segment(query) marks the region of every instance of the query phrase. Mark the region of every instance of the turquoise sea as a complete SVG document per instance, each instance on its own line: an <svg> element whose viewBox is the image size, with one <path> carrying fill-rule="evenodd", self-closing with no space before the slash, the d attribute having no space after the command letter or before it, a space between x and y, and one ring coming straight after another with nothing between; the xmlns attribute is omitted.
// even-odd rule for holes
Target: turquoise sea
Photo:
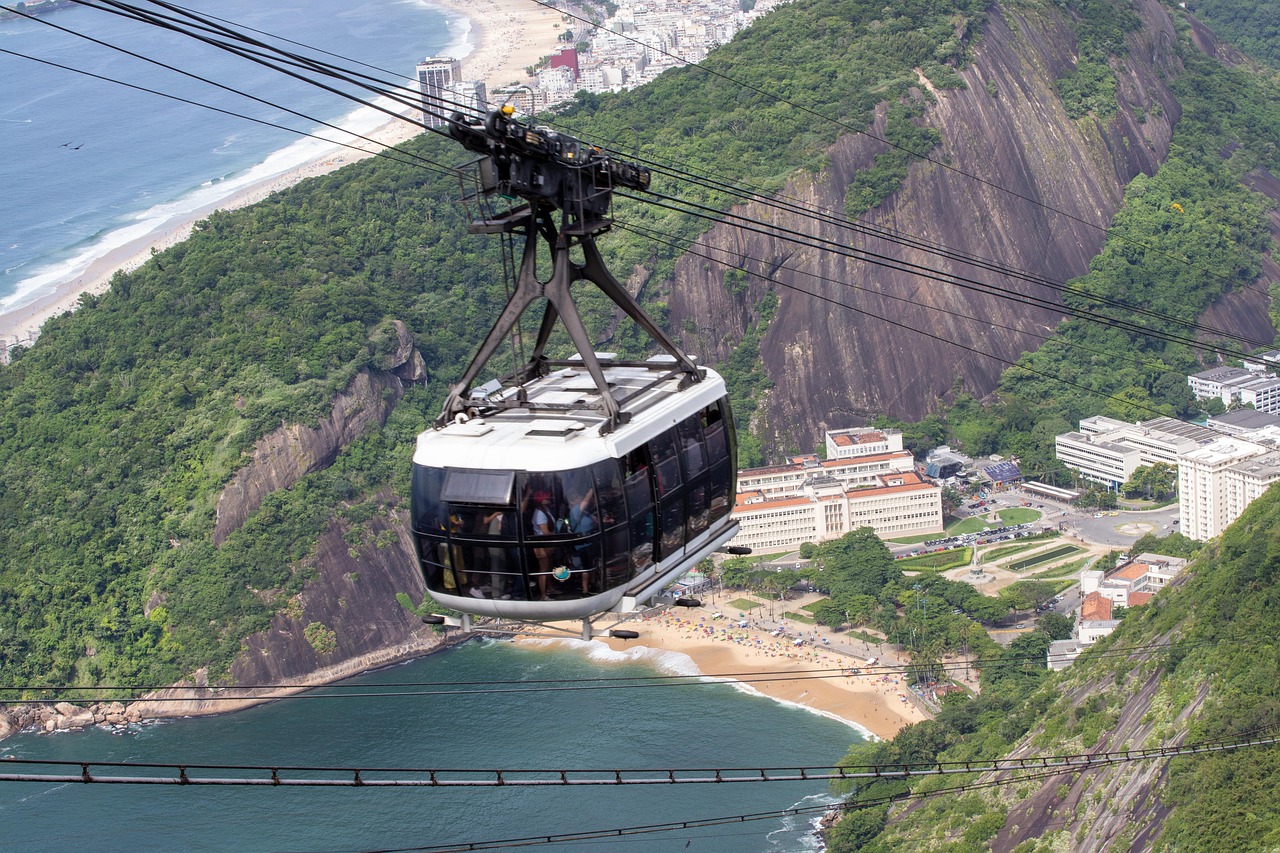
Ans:
<svg viewBox="0 0 1280 853"><path fill-rule="evenodd" d="M636 769L830 766L861 736L844 723L718 683L632 689L480 693L483 683L555 680L561 688L584 679L692 672L688 657L638 648L621 653L578 641L525 644L482 640L343 683L366 686L456 682L471 682L461 695L366 695L359 698L291 699L220 717L184 719L132 727L122 735L98 729L50 735L23 733L0 742L0 772L15 772L7 758L355 768ZM175 850L298 851L410 850L771 812L832 802L824 782L817 781L600 787L478 788L315 788L179 786L0 782L0 850L170 851ZM809 851L819 849L811 815L535 846L544 850L605 851ZM439 687L382 687L392 693L419 693ZM51 768L23 767L23 772L68 772Z"/></svg>

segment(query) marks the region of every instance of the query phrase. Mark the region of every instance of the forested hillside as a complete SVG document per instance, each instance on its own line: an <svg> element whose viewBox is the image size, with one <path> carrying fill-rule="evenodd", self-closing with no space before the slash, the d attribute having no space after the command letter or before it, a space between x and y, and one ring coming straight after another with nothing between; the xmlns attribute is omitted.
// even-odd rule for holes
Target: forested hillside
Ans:
<svg viewBox="0 0 1280 853"><path fill-rule="evenodd" d="M949 702L939 718L908 728L891 742L854 746L845 760L849 765L889 764L1106 753L1277 736L1280 731L1280 651L1280 492L1272 490L1192 563L1188 580L1162 591L1150 604L1128 614L1119 628L1060 673L1048 674L1042 664L982 677L994 687L975 700ZM851 802L962 787L962 792L854 810L830 836L831 852L946 851L1155 850L1224 851L1273 850L1280 842L1280 753L1273 744L1211 754L1127 762L1075 772L954 775L917 782L878 781L854 791ZM982 782L1000 781L1001 785L981 790Z"/></svg>
<svg viewBox="0 0 1280 853"><path fill-rule="evenodd" d="M401 155L353 165L241 211L215 214L189 239L46 327L36 345L0 369L0 668L8 685L161 684L206 667L216 679L268 624L307 642L322 661L347 639L302 616L317 602L335 614L350 604L335 586L314 584L335 537L349 545L344 582L360 584L362 552L405 548L397 536L413 441L505 299L497 241L466 235L456 180L430 164L464 159L451 141L428 135L403 146ZM1120 242L1110 243L1075 298L1116 292L1192 315L1252 285L1266 240L1266 202L1241 184L1276 163L1276 101L1266 81L1243 70L1227 72L1189 48L1181 19L1153 3L1027 4L993 7L936 0L888 6L854 0L815 0L785 6L698 67L667 73L654 86L617 96L583 97L558 126L590 140L639 149L647 158L768 192L820 184L837 193L839 215L892 210L1000 237L984 250L1027 252L1044 265L1084 264L1093 251L1079 233L1036 218L1033 230L1048 242L1015 241L999 197L969 191L963 217L952 194L933 199L929 187L973 180L944 169L949 157L974 156L976 116L1011 131L996 159L1033 171L1048 163L1054 169L1026 186L1090 218L1098 247L1109 210L1126 201ZM733 231L737 268L681 252L712 223L636 199L618 204L618 230L603 240L615 271L693 350L726 370L744 426L756 416L767 452L855 414L918 415L959 384L997 380L999 362L953 358L897 340L891 348L869 346L876 321L796 294L777 276L793 257L823 268L830 256ZM974 453L996 446L1035 451L1031 437L1090 405L1080 386L1132 396L1141 405L1186 405L1166 377L1195 362L1190 349L1117 337L1101 327L1079 325L1080 342L1042 351L1043 370L1008 377L999 406L971 406L959 442ZM272 493L233 530L213 536L220 495L263 438L283 427L317 424L357 376L377 374L387 401L405 395L386 421L341 447L333 464ZM1012 331L983 330L1012 358L1039 345L1058 313L1007 309ZM424 388L385 378L402 346L396 320L409 330L430 371ZM597 304L588 305L587 322L603 346L628 352L636 340ZM825 407L808 421L764 392L783 375ZM976 332L947 312L912 313L908 321L945 339ZM719 208L734 202L728 191L672 181L660 190ZM1038 82L1021 93L982 84L981 69L998 66L1010 86L1019 67ZM876 413L847 404L852 381L887 390ZM948 305L937 289L914 283L893 306ZM791 373L769 354L800 351L828 373ZM783 333L818 310L820 339L788 340ZM869 126L931 162L853 135ZM919 384L877 370L890 361L921 372ZM389 599L360 615L370 622L404 610ZM1045 134L1060 134L1072 156L1050 156ZM1171 166L1155 171L1176 127ZM1124 181L1143 170L1154 172L1122 196ZM815 358L837 344L849 344L837 358ZM1023 119L1028 103L1047 120ZM1048 384L1055 370L1074 385ZM720 225L707 240L730 240ZM747 440L748 462L763 452Z"/></svg>

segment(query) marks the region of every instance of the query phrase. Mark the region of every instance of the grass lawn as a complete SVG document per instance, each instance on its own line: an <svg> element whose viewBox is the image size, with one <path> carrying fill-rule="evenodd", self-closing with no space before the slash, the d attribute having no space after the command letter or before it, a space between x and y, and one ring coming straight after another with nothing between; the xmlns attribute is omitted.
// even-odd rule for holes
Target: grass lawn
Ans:
<svg viewBox="0 0 1280 853"><path fill-rule="evenodd" d="M800 622L812 625L817 623L811 614L792 611L786 611L782 614L783 618Z"/></svg>
<svg viewBox="0 0 1280 853"><path fill-rule="evenodd" d="M997 513L1003 524L1008 525L1015 525L1033 522L1041 518L1042 514L1039 510L1027 508L1014 507L1002 510Z"/></svg>
<svg viewBox="0 0 1280 853"><path fill-rule="evenodd" d="M1042 580L1061 579L1077 580L1076 576L1088 561L1088 557L1073 561L1033 574L1029 578Z"/></svg>
<svg viewBox="0 0 1280 853"><path fill-rule="evenodd" d="M736 609L740 611L746 611L765 606L761 603L750 599L742 598L738 598L729 602L727 606L730 609Z"/></svg>
<svg viewBox="0 0 1280 853"><path fill-rule="evenodd" d="M1033 541L1024 543L999 547L987 551L982 554L980 560L983 563L992 563L1009 556L1041 546L1043 541Z"/></svg>

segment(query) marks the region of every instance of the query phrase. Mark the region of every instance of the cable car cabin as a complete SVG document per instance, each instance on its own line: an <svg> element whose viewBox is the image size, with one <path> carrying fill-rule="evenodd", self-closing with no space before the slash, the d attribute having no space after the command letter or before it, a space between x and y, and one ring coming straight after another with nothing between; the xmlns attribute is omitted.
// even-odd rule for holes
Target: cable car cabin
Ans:
<svg viewBox="0 0 1280 853"><path fill-rule="evenodd" d="M602 414L588 405L599 394L587 373L574 365L500 393L502 398L477 405L478 417L464 418L419 435L413 465L412 524L417 553L428 590L442 606L473 615L529 621L580 619L641 604L729 540L738 527L730 518L736 490L736 442L723 379L712 371L682 390L668 359L660 356L646 362L604 367L613 396L633 395L624 408L632 417L612 432L601 435Z"/></svg>

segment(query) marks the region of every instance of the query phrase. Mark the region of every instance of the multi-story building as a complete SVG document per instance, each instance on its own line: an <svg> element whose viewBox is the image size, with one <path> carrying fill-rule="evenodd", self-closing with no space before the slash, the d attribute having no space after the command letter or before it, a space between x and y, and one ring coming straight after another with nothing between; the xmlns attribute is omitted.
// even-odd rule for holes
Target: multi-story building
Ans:
<svg viewBox="0 0 1280 853"><path fill-rule="evenodd" d="M1259 412L1280 413L1280 379L1271 373L1261 372L1261 365L1270 365L1269 354L1264 354L1261 362L1249 362L1253 369L1224 366L1210 369L1187 377L1188 383L1196 399L1220 399L1224 406L1250 406Z"/></svg>
<svg viewBox="0 0 1280 853"><path fill-rule="evenodd" d="M487 111L486 83L477 81L463 81L461 74L461 61L447 56L429 57L415 67L422 99L424 124L429 127L439 127L446 124L450 115L458 111L475 115Z"/></svg>
<svg viewBox="0 0 1280 853"><path fill-rule="evenodd" d="M453 103L452 89L453 83L461 81L461 61L447 56L428 57L416 66L417 77L423 103L424 124L429 127L437 127L445 125L448 117L456 108Z"/></svg>
<svg viewBox="0 0 1280 853"><path fill-rule="evenodd" d="M1178 462L1179 479L1180 523L1183 534L1196 540L1207 540L1215 537L1240 516L1249 503L1280 478L1280 454L1273 450L1274 442L1261 443L1234 436L1221 438L1205 446L1180 456Z"/></svg>
<svg viewBox="0 0 1280 853"><path fill-rule="evenodd" d="M1242 408L1227 412L1221 415L1211 416L1206 420L1206 427L1215 431L1221 435L1243 436L1249 433L1269 427L1280 427L1280 415L1257 411L1247 408Z"/></svg>
<svg viewBox="0 0 1280 853"><path fill-rule="evenodd" d="M1080 472L1082 477L1114 490L1131 478L1137 468L1161 462L1172 467L1177 466L1180 455L1211 442L1218 435L1214 431L1170 418L1162 417L1134 424L1099 416L1080 421L1080 431L1065 433L1055 437L1055 453L1064 465Z"/></svg>
<svg viewBox="0 0 1280 853"><path fill-rule="evenodd" d="M837 538L861 527L870 527L882 538L942 532L941 489L912 473L879 476L877 485L846 491L835 484L809 486L802 495L769 499L758 492L740 493L733 515L740 523L740 531L728 544L749 547L758 552L769 552L797 547L806 542L819 542Z"/></svg>
<svg viewBox="0 0 1280 853"><path fill-rule="evenodd" d="M792 458L787 464L740 471L738 503L733 513L741 528L730 544L765 552L796 547L805 542L819 542L837 538L860 527L871 527L882 538L943 531L940 488L915 474L913 455L901 448L901 434L888 440L885 436L856 445L869 452L823 461L812 455ZM896 442L898 450L884 450Z"/></svg>

